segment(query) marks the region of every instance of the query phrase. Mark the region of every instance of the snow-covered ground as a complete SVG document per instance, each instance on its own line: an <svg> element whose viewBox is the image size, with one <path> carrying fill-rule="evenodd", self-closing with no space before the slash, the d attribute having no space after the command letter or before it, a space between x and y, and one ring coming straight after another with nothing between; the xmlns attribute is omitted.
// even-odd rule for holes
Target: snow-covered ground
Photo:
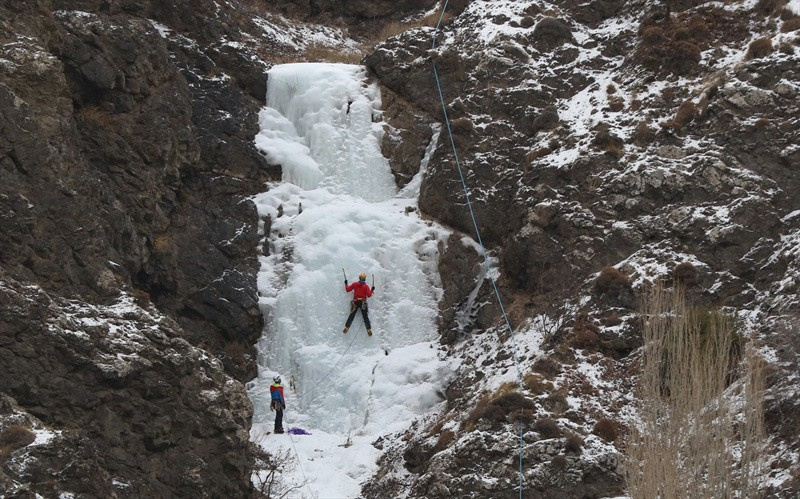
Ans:
<svg viewBox="0 0 800 499"><path fill-rule="evenodd" d="M259 345L259 376L247 386L255 407L252 439L273 454L285 454L297 460L292 472L282 480L300 486L297 496L358 497L361 483L373 473L380 451L371 444L381 436L404 429L416 417L436 408L442 398L441 391L455 367L444 361L437 342L436 314L441 290L437 271L438 247L446 232L421 220L415 212L417 191L413 188L397 192L388 163L381 154L380 96L377 87L367 83L363 67L337 64L291 64L274 67L269 73L267 103L260 115L261 130L255 142L270 160L283 166L283 180L254 198L262 218L270 255L262 257L258 285L267 326ZM377 290L368 304L374 335L369 338L359 313L348 335L342 334L351 296L344 289L342 269L351 283L364 271ZM286 399L284 429L301 428L312 435L271 435L274 417L269 408L269 386L275 373L283 376Z"/></svg>

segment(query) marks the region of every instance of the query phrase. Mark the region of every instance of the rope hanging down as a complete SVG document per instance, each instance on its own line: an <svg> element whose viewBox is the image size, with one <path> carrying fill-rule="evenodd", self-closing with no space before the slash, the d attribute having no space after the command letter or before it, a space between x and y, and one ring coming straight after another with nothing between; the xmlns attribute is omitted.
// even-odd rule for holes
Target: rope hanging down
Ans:
<svg viewBox="0 0 800 499"><path fill-rule="evenodd" d="M451 146L466 202L477 240L481 249L487 270L489 265L489 258L488 253L483 243L475 215L473 210L469 192L462 169L456 146L454 141L437 67L435 60L432 62L433 72L444 119L446 125ZM500 308L512 341L512 350L517 372L519 386L523 387L516 337L503 304L495 279L490 277L494 293ZM523 450L524 446L522 421L520 419L519 426L519 497L522 498L523 488ZM439 19L435 27L432 39L432 51L436 50L436 37L439 32L441 23L449 1L445 0Z"/></svg>

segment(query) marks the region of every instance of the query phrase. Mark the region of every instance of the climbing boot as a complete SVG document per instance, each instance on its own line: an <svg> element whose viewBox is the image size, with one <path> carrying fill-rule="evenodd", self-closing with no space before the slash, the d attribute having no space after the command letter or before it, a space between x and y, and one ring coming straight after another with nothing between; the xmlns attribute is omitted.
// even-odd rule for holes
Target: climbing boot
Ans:
<svg viewBox="0 0 800 499"><path fill-rule="evenodd" d="M277 434L283 434L284 432L283 428L281 427L277 427L274 429L274 433Z"/></svg>
<svg viewBox="0 0 800 499"><path fill-rule="evenodd" d="M349 331L349 327L345 326L343 330L344 335L345 334Z"/></svg>
<svg viewBox="0 0 800 499"><path fill-rule="evenodd" d="M367 331L368 336L372 336L372 331L373 330L369 329Z"/></svg>

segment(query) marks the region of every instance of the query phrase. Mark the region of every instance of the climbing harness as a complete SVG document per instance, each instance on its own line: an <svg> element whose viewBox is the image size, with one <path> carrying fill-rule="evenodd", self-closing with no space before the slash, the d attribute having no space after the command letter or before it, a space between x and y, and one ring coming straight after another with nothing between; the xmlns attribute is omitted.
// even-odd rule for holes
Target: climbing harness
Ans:
<svg viewBox="0 0 800 499"><path fill-rule="evenodd" d="M488 269L489 259L487 251L482 241L480 232L472 206L469 192L461 166L451 128L443 93L435 60L432 63L434 77L442 110L457 168L464 193L466 202L477 240L483 253L484 263ZM503 304L495 279L490 277L493 289L512 341L512 350L517 372L519 386L523 387L516 337ZM523 497L523 452L524 446L522 421L520 418L519 425L519 498ZM436 38L449 1L445 0L440 16L434 30L432 41L432 51L436 50Z"/></svg>

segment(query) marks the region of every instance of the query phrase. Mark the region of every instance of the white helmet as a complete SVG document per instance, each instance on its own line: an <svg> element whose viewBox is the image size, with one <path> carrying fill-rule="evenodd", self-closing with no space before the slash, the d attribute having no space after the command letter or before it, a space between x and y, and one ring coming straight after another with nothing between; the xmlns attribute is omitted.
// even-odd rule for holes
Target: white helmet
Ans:
<svg viewBox="0 0 800 499"><path fill-rule="evenodd" d="M279 384L281 383L281 379L280 376L274 376L273 379L274 383Z"/></svg>

